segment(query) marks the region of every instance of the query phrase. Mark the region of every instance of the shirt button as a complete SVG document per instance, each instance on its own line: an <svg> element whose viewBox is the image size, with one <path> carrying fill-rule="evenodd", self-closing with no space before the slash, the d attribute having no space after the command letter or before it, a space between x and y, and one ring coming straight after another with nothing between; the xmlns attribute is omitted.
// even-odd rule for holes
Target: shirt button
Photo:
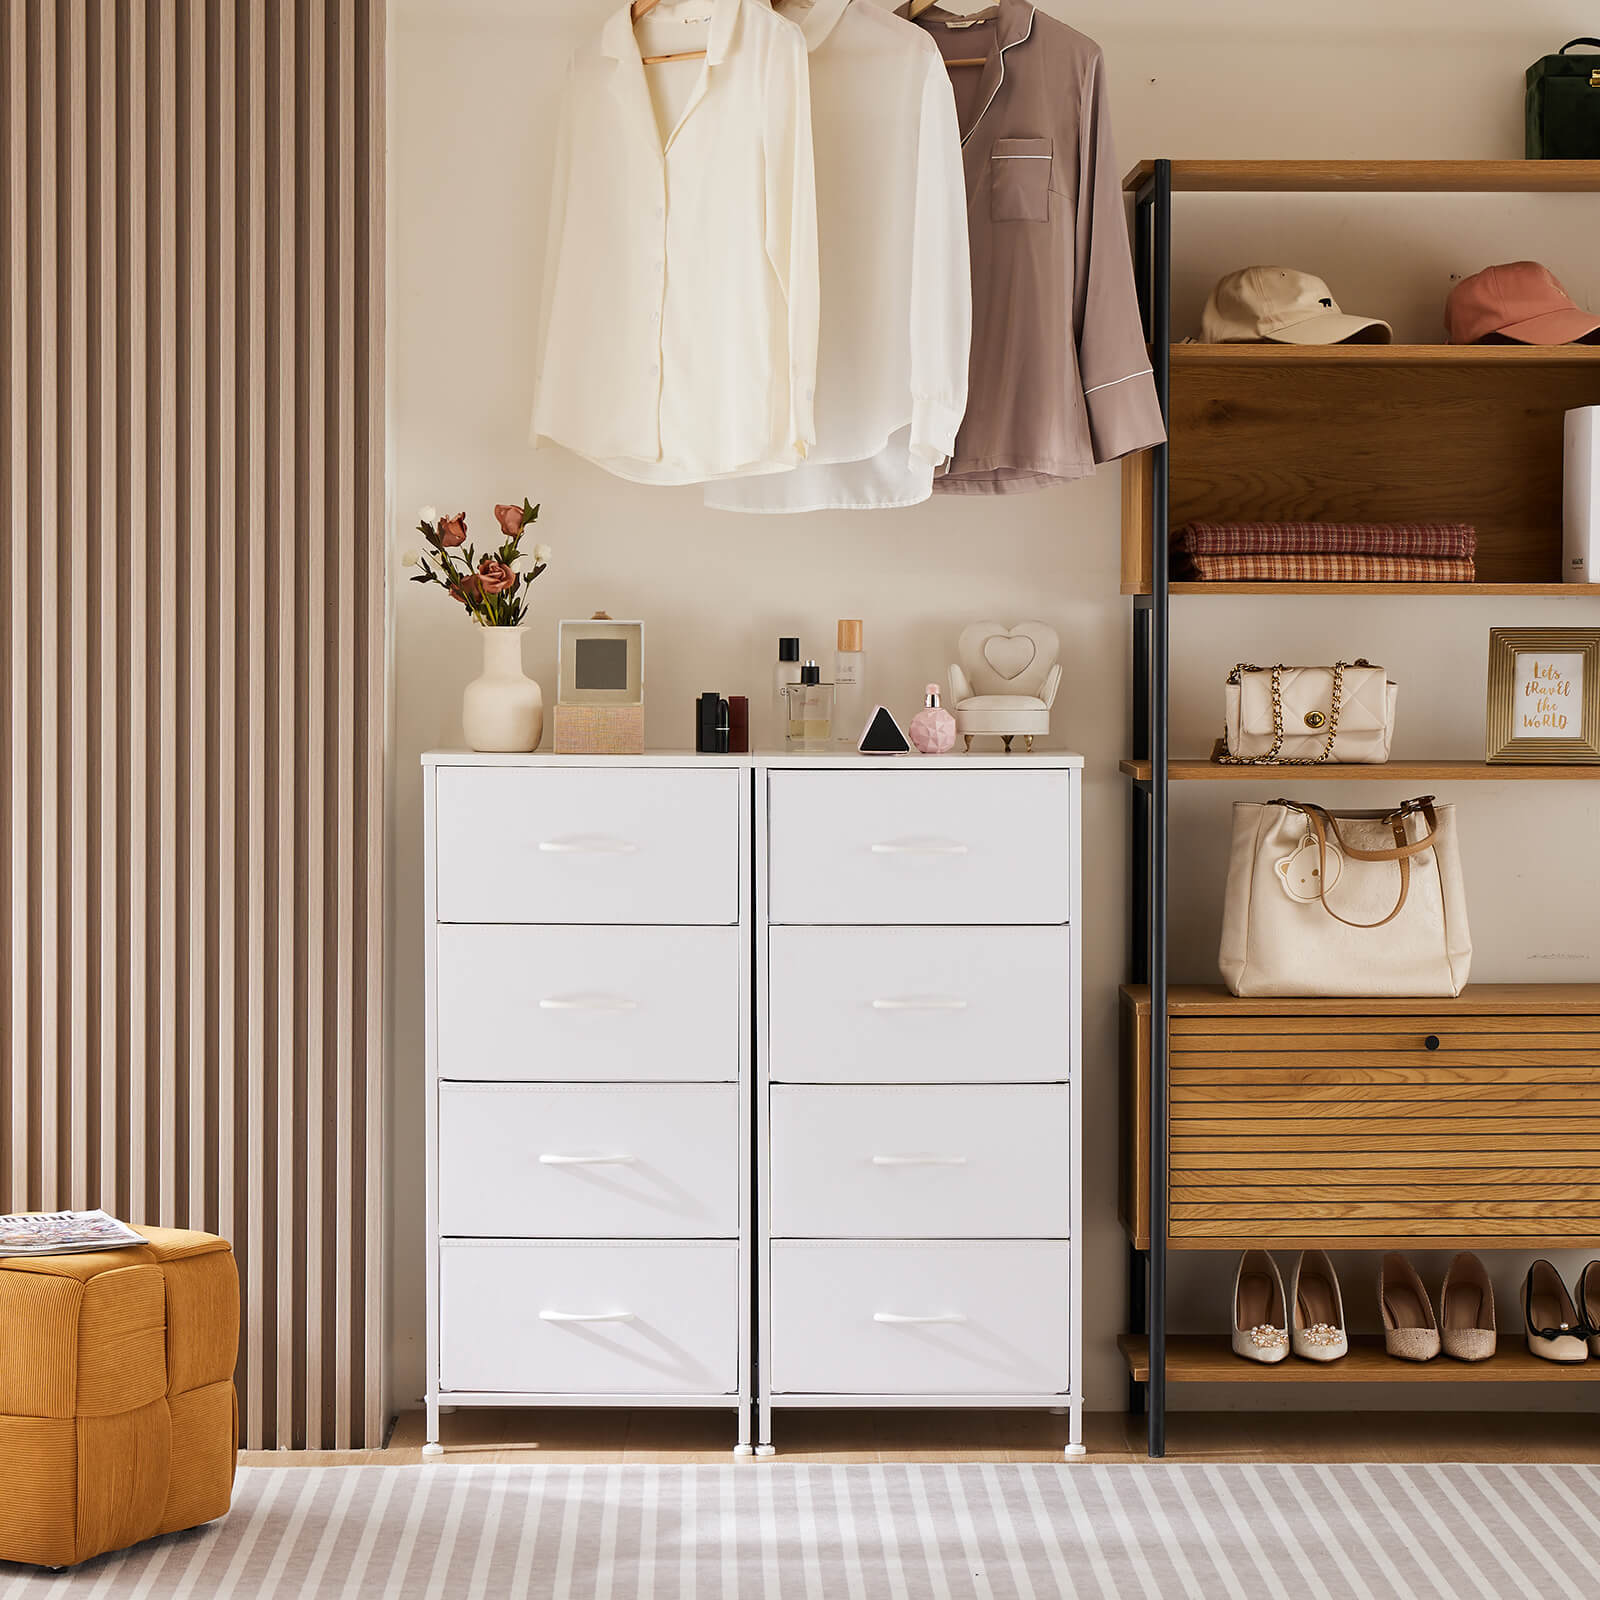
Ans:
<svg viewBox="0 0 1600 1600"><path fill-rule="evenodd" d="M654 209L653 215L658 221L664 217L664 207L658 204Z"/></svg>
<svg viewBox="0 0 1600 1600"><path fill-rule="evenodd" d="M659 376L659 367L653 363L647 370L649 376L654 377Z"/></svg>
<svg viewBox="0 0 1600 1600"><path fill-rule="evenodd" d="M650 318L652 325L659 324L660 320L660 311L654 311Z"/></svg>

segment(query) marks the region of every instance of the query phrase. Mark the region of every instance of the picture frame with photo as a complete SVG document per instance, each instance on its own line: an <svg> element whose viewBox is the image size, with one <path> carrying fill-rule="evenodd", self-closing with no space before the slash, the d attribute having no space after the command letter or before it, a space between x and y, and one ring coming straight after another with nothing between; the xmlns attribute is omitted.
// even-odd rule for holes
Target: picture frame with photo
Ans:
<svg viewBox="0 0 1600 1600"><path fill-rule="evenodd" d="M1486 719L1486 762L1490 764L1600 765L1600 628L1497 628L1490 630Z"/></svg>

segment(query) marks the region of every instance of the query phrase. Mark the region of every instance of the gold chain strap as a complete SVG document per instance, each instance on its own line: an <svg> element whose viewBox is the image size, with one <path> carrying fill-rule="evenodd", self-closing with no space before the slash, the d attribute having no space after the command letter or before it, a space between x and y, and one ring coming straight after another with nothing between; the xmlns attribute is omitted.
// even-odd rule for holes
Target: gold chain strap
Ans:
<svg viewBox="0 0 1600 1600"><path fill-rule="evenodd" d="M1281 675L1290 668L1281 663L1267 669L1245 663L1238 664L1228 678L1228 683L1241 683L1243 673L1269 670L1271 675L1271 700L1273 715L1273 744L1266 754L1254 757L1228 755L1225 748L1214 757L1218 764L1239 765L1309 765L1324 764L1330 761L1339 726L1344 674L1347 665L1369 667L1370 663L1361 658L1353 663L1335 662L1332 668L1333 681L1327 734L1321 754L1309 758L1299 757L1279 758L1285 736L1281 689Z"/></svg>

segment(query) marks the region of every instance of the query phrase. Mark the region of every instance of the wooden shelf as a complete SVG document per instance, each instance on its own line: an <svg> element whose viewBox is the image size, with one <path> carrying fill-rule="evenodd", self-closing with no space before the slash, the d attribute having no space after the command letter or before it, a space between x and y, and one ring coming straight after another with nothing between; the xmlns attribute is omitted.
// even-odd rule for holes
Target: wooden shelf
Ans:
<svg viewBox="0 0 1600 1600"><path fill-rule="evenodd" d="M1442 365L1561 366L1600 362L1600 343L1538 346L1510 344L1352 344L1314 345L1182 342L1170 346L1170 358L1173 369L1207 368L1227 366L1271 368L1285 366L1381 367L1388 365Z"/></svg>
<svg viewBox="0 0 1600 1600"><path fill-rule="evenodd" d="M1334 764L1315 766L1233 766L1200 759L1169 760L1169 781L1298 782L1305 780L1328 782L1371 782L1416 783L1474 781L1592 781L1600 779L1600 765L1494 764L1458 760L1398 761L1372 765ZM1149 761L1123 759L1118 769L1129 777L1147 781L1152 773Z"/></svg>
<svg viewBox="0 0 1600 1600"><path fill-rule="evenodd" d="M1327 595L1420 596L1457 598L1475 596L1514 596L1560 598L1600 598L1600 585L1556 582L1441 583L1411 582L1287 582L1266 580L1231 582L1207 581L1182 581L1169 584L1171 596L1276 595ZM1123 584L1123 594L1150 594L1150 585Z"/></svg>
<svg viewBox="0 0 1600 1600"><path fill-rule="evenodd" d="M1174 1017L1219 1014L1242 1016L1406 1016L1439 1017L1506 1014L1587 1016L1600 1011L1600 983L1542 983L1468 985L1458 997L1409 997L1332 999L1321 997L1270 997L1250 998L1234 996L1222 984L1174 985L1168 991L1169 1013ZM1148 985L1123 985L1120 994L1137 1014L1148 1015L1150 1002Z"/></svg>
<svg viewBox="0 0 1600 1600"><path fill-rule="evenodd" d="M1173 192L1250 193L1575 193L1600 192L1600 161L1340 160L1175 160L1170 163ZM1125 190L1136 190L1155 170L1155 161L1146 160L1133 167L1123 182Z"/></svg>
<svg viewBox="0 0 1600 1600"><path fill-rule="evenodd" d="M1332 1383L1571 1382L1600 1380L1600 1361L1591 1360L1569 1365L1545 1361L1530 1354L1520 1334L1501 1329L1497 1353L1486 1362L1464 1363L1441 1356L1423 1364L1403 1361L1387 1356L1380 1335L1354 1335L1349 1354L1335 1363L1317 1364L1292 1357L1270 1367L1235 1356L1227 1335L1192 1335L1168 1336L1166 1370L1168 1382ZM1148 1339L1143 1335L1123 1334L1118 1341L1131 1377L1140 1382L1149 1381Z"/></svg>

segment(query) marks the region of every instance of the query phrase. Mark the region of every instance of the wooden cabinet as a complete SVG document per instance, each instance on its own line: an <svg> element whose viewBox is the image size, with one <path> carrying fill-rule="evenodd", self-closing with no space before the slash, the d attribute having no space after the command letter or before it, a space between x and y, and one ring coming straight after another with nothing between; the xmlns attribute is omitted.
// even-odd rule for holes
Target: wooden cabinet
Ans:
<svg viewBox="0 0 1600 1600"><path fill-rule="evenodd" d="M1174 1250L1271 1247L1553 1249L1592 1245L1600 1230L1600 985L1470 986L1458 1000L1244 1000L1210 987L1171 990L1168 1233ZM1125 1096L1124 1217L1142 1246L1148 1235L1147 1073L1148 1001L1143 989L1123 990Z"/></svg>

